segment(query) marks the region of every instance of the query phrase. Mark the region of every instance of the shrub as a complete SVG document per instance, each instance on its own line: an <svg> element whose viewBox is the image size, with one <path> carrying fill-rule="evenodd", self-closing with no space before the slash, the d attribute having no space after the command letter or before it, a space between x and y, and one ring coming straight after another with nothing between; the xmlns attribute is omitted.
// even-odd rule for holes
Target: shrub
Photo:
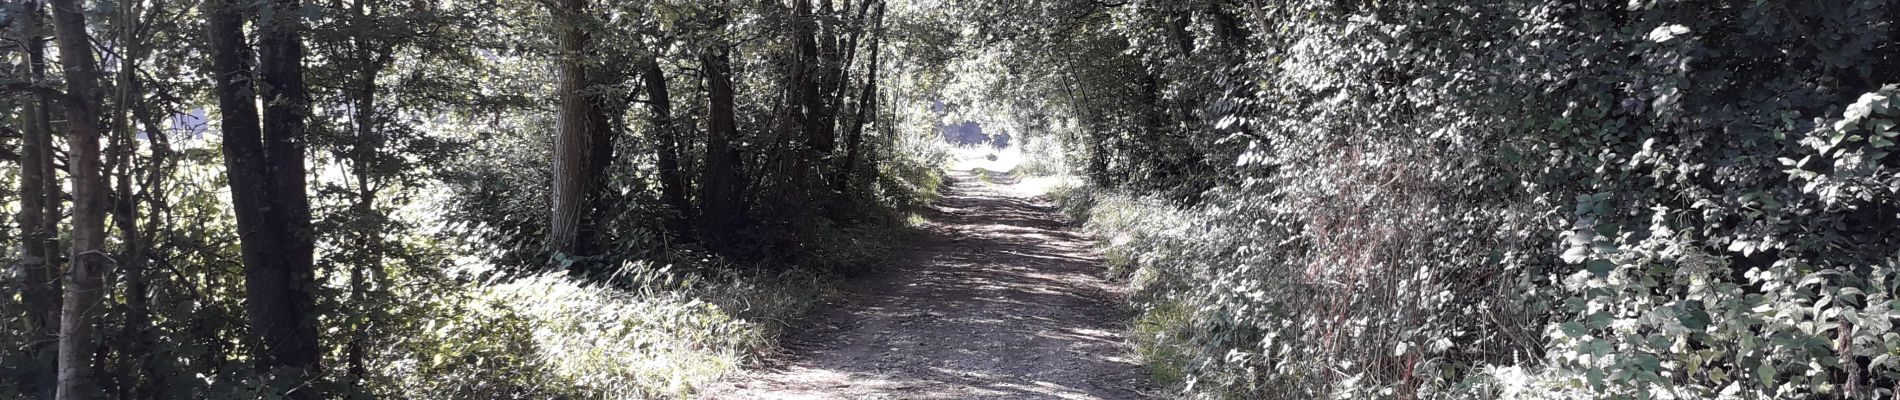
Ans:
<svg viewBox="0 0 1900 400"><path fill-rule="evenodd" d="M1213 189L1178 197L1150 179L1124 189L1094 188L1077 203L1093 229L1107 237L1110 259L1134 269L1149 310L1176 301L1190 310L1184 392L1192 396L1253 398L1464 397L1513 392L1529 396L1635 398L1744 398L1891 397L1900 372L1900 330L1894 329L1895 269L1900 259L1900 159L1893 156L1900 49L1891 45L1900 8L1888 1L1710 3L1661 1L1600 4L1547 1L1466 2L1456 1L1364 2L1293 1L1234 11L1261 30L1248 38L1259 44L1231 73L1246 77L1249 90L1170 100L1233 110L1206 132L1151 147L1178 149L1219 139L1244 145ZM1109 176L1167 167L1130 150L1106 166ZM1179 72L1173 60L1150 60L1160 75Z"/></svg>

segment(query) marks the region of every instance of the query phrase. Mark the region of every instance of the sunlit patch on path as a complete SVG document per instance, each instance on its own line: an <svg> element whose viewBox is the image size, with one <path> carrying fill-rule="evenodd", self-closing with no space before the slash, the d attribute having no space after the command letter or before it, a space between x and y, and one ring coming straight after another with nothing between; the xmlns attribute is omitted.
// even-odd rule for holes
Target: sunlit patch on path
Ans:
<svg viewBox="0 0 1900 400"><path fill-rule="evenodd" d="M879 276L868 279L842 301L787 336L787 356L766 369L709 387L701 396L710 399L1132 399L1151 397L1149 385L1122 337L1124 316L1116 301L1115 286L1101 279L1101 264L1087 238L1069 229L1051 205L1033 201L1011 186L1013 178L995 174L984 180L966 172L952 174L955 182L938 207L927 235L907 257Z"/></svg>

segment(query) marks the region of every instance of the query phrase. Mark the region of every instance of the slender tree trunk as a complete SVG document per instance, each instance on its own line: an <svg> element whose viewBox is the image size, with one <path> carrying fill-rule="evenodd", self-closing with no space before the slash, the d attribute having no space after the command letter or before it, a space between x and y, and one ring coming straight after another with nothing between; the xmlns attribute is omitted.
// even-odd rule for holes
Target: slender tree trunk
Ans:
<svg viewBox="0 0 1900 400"><path fill-rule="evenodd" d="M827 109L839 115L834 120L845 117L847 100L850 95L849 91L851 68L854 64L859 53L858 49L862 39L873 27L869 25L870 7L875 1L865 0L857 3L857 8L850 21L843 29L845 33L833 37L840 45L839 49L833 53L835 61L829 64L832 68L827 69L828 81L835 84L831 87L832 92L827 98L828 102ZM852 122L838 122L842 129L849 129ZM849 9L853 6L847 1L842 8ZM859 103L863 103L863 99L857 99Z"/></svg>
<svg viewBox="0 0 1900 400"><path fill-rule="evenodd" d="M809 96L814 144L819 163L813 166L823 174L840 151L837 141L837 121L836 100L847 82L838 73L845 67L841 61L836 24L831 21L835 13L833 0L820 0L819 8L822 18L817 18L810 26L815 27L816 52L809 67L813 92Z"/></svg>
<svg viewBox="0 0 1900 400"><path fill-rule="evenodd" d="M369 38L365 31L371 21L367 9L370 0L356 0L351 3L350 14L354 37L356 72L354 87L346 91L353 99L351 116L357 142L350 155L351 167L356 183L356 201L352 208L356 227L354 246L361 256L349 264L349 303L356 308L349 321L350 334L345 351L347 397L355 398L362 393L362 381L367 378L366 348L370 339L369 326L379 307L370 297L371 285L365 268L379 268L383 261L382 218L376 209L378 190L373 173L376 155L381 149L385 139L376 131L377 80L380 73L389 61L390 48Z"/></svg>
<svg viewBox="0 0 1900 400"><path fill-rule="evenodd" d="M686 193L689 189L681 169L679 132L673 122L671 101L664 72L653 54L644 61L642 77L648 94L653 128L657 142L655 148L663 200L673 211L666 224L676 233L684 236L688 235L686 221L692 220L694 213Z"/></svg>
<svg viewBox="0 0 1900 400"><path fill-rule="evenodd" d="M735 145L738 139L730 61L730 47L720 39L701 55L702 71L707 82L709 113L709 128L700 197L706 221L701 233L709 236L707 241L720 245L726 244L721 236L739 229L744 223L746 210L742 206L740 196L743 186L741 158ZM726 19L723 3L712 29L717 33L722 33Z"/></svg>
<svg viewBox="0 0 1900 400"><path fill-rule="evenodd" d="M1110 155L1107 148L1109 137L1105 137L1106 133L1095 125L1097 119L1092 116L1091 108L1081 102L1082 96L1078 93L1081 88L1080 81L1075 75L1075 71L1072 67L1068 73L1064 74L1070 82L1066 87L1066 93L1071 107L1075 109L1083 120L1082 125L1085 130L1083 139L1088 143L1088 158L1085 171L1093 185L1100 187L1111 187L1114 182L1109 175L1109 159Z"/></svg>
<svg viewBox="0 0 1900 400"><path fill-rule="evenodd" d="M51 2L54 26L63 68L67 78L68 95L65 104L68 117L68 167L72 182L74 207L72 265L66 276L66 294L63 302L59 348L59 377L57 398L65 400L94 398L99 387L89 360L97 348L96 329L103 310L103 279L111 262L103 252L106 237L104 223L109 195L102 177L100 141L102 131L99 123L99 69L91 48L82 7L77 0L55 0Z"/></svg>
<svg viewBox="0 0 1900 400"><path fill-rule="evenodd" d="M357 201L352 207L360 222L364 224L356 234L355 247L364 254L361 258L351 263L349 273L349 302L357 308L349 321L350 334L345 350L347 398L358 398L362 393L362 383L368 376L366 352L370 335L369 327L381 305L370 298L373 283L365 269L380 269L383 261L383 244L381 239L380 222L369 223L369 221L382 221L375 208L377 193L367 182L367 173L357 172L359 184ZM358 169L362 168L364 160L356 161ZM358 117L369 113L358 111ZM360 99L358 103L371 103Z"/></svg>
<svg viewBox="0 0 1900 400"><path fill-rule="evenodd" d="M586 196L592 180L587 174L591 152L594 105L584 91L587 87L587 70L584 60L586 37L580 25L580 19L586 5L586 0L559 0L559 7L553 11L557 19L557 39L560 52L558 61L560 74L557 89L559 100L559 113L553 151L552 213L550 221L549 245L552 250L573 255L579 251L581 226L587 203Z"/></svg>
<svg viewBox="0 0 1900 400"><path fill-rule="evenodd" d="M125 314L122 329L119 334L123 355L115 373L122 381L118 388L120 398L147 398L152 380L158 378L152 368L150 328L149 283L146 276L149 248L143 230L138 226L140 194L134 191L133 182L138 178L136 125L132 118L132 109L142 106L141 86L136 74L139 60L143 57L144 47L137 37L139 3L133 2L118 9L120 67L117 76L115 121L113 127L117 132L112 147L118 168L114 187L116 201L113 217L120 234L122 253L120 263L125 279Z"/></svg>
<svg viewBox="0 0 1900 400"><path fill-rule="evenodd" d="M852 186L852 181L857 169L862 150L864 127L876 117L880 61L884 7L880 1L876 13L871 44L871 53L866 74L866 82L859 100L857 115L849 127L845 156L835 183L835 190L841 193L848 193Z"/></svg>
<svg viewBox="0 0 1900 400"><path fill-rule="evenodd" d="M53 162L49 104L51 99L44 93L36 93L26 103L23 112L23 142L21 150L21 209L18 216L21 232L20 259L26 280L21 297L27 308L26 319L28 345L26 350L35 367L30 369L35 374L24 378L22 392L41 398L51 398L56 388L57 346L51 346L57 342L60 318L61 290L58 260L58 223L60 216L61 189ZM45 69L44 42L38 34L30 33L40 22L41 11L36 2L23 7L26 17L17 23L27 48L27 62L20 66L22 76L33 82L43 82Z"/></svg>
<svg viewBox="0 0 1900 400"><path fill-rule="evenodd" d="M347 384L351 397L359 392L361 382L367 374L365 349L368 338L369 314L378 308L368 299L369 283L366 278L365 267L382 263L379 223L369 222L381 220L375 214L376 193L369 183L366 164L370 161L365 154L357 154L352 162L358 184L356 202L352 206L352 211L359 226L355 242L356 251L362 252L362 257L349 265L349 303L357 308L350 321L350 338L346 345ZM373 97L364 92L357 100L355 116L358 120L357 124L358 146L365 146L372 134L365 119L371 117L370 107L374 105ZM357 153L365 153L368 151L358 148Z"/></svg>
<svg viewBox="0 0 1900 400"><path fill-rule="evenodd" d="M144 126L148 144L151 149L148 163L144 165L145 180L142 197L146 206L145 238L142 274L162 268L152 268L155 261L164 259L163 254L165 247L161 244L159 233L167 220L163 212L165 206L164 195L160 188L170 169L169 141L160 124L146 104L141 102L132 104L133 117ZM154 344L149 305L142 305L136 308L141 314L128 315L128 325L134 327L135 339L141 340L142 349L139 368L143 377L139 386L134 388L131 398L140 399L158 398L161 393L168 393L169 381L166 374L162 373L167 362L164 357L156 357L149 353ZM147 274L138 279L140 287L127 289L139 292L140 301L149 303L150 289ZM134 78L133 93L144 93L142 83Z"/></svg>
<svg viewBox="0 0 1900 400"><path fill-rule="evenodd" d="M1132 159L1149 164L1151 170L1143 179L1152 181L1157 180L1167 182L1178 177L1181 171L1171 165L1177 159L1163 156L1158 144L1171 135L1167 110L1171 108L1161 96L1160 91L1163 84L1155 72L1144 69L1137 85L1141 93L1137 97L1142 135L1135 139L1135 145L1130 147L1136 155Z"/></svg>
<svg viewBox="0 0 1900 400"><path fill-rule="evenodd" d="M790 105L793 117L790 122L798 128L805 140L799 151L795 152L798 156L793 178L795 190L802 192L811 189L806 185L807 179L819 174L816 166L821 165L824 156L835 149L836 141L832 132L824 128L820 78L820 56L816 38L816 22L813 15L811 0L795 0L792 21L792 48L794 56L788 82L790 86Z"/></svg>

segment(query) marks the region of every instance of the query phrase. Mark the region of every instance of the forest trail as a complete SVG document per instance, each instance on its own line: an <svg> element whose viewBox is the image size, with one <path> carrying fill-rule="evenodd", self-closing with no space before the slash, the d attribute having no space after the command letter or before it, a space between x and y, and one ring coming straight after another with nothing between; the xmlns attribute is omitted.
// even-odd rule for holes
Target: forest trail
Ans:
<svg viewBox="0 0 1900 400"><path fill-rule="evenodd" d="M1091 239L1068 228L1054 206L1017 191L1013 179L999 174L953 172L943 200L935 206L932 221L909 254L880 274L855 284L846 296L786 335L787 355L763 369L716 384L701 393L704 399L1135 399L1152 397L1150 385L1123 337L1125 313L1117 304L1117 286L1105 281Z"/></svg>

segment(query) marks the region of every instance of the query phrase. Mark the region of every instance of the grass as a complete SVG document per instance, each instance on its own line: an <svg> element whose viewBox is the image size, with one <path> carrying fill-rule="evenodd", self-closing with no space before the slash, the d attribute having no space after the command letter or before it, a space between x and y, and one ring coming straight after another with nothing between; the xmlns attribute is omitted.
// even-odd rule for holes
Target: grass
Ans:
<svg viewBox="0 0 1900 400"><path fill-rule="evenodd" d="M611 284L579 280L556 272L497 282L471 281L435 291L435 307L383 351L377 372L405 397L450 399L510 397L608 399L683 398L700 386L730 374L769 349L786 320L805 313L837 287L829 277L801 270L769 275L733 272L714 275L684 273L665 266L636 263L623 266Z"/></svg>
<svg viewBox="0 0 1900 400"><path fill-rule="evenodd" d="M1157 384L1166 387L1172 387L1182 384L1187 377L1187 366L1192 356L1185 349L1191 343L1186 343L1191 314L1185 306L1178 302L1160 302L1152 308L1142 311L1131 326L1130 339L1151 379Z"/></svg>

